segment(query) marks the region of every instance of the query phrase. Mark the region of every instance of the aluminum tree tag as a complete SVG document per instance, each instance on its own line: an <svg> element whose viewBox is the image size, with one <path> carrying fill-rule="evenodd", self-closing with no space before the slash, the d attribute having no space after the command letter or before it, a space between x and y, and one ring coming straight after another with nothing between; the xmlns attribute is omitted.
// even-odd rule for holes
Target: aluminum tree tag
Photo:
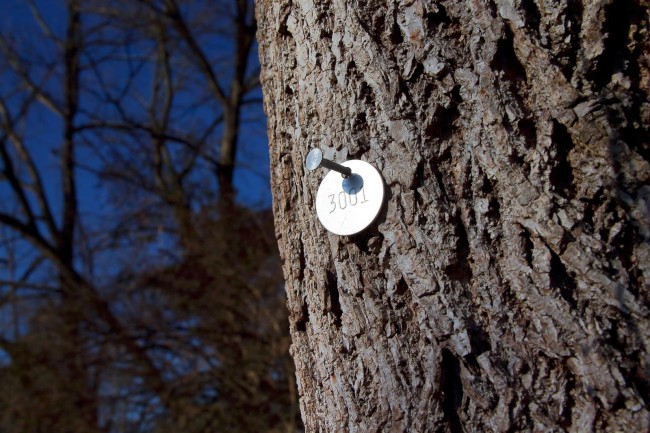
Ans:
<svg viewBox="0 0 650 433"><path fill-rule="evenodd" d="M340 164L351 169L353 174L347 178L343 178L339 173L331 171L325 176L318 190L316 198L316 207L318 218L327 230L338 235L352 235L365 229L374 221L382 207L384 198L384 185L380 174L372 165L360 160L349 160Z"/></svg>

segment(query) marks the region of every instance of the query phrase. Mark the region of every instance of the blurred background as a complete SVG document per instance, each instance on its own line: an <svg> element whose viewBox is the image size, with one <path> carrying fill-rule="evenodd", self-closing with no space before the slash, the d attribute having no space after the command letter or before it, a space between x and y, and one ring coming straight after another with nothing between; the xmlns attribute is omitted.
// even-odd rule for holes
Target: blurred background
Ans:
<svg viewBox="0 0 650 433"><path fill-rule="evenodd" d="M0 433L59 432L302 432L289 344L283 282L273 228L265 122L262 107L253 6L250 0L0 0Z"/></svg>

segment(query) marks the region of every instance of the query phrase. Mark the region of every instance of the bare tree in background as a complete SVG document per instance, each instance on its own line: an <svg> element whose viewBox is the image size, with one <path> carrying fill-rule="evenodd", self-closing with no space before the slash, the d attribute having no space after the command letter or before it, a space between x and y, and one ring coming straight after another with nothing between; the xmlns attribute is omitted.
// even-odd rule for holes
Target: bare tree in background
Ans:
<svg viewBox="0 0 650 433"><path fill-rule="evenodd" d="M292 337L303 417L308 431L500 431L648 431L650 420L650 210L649 203L650 47L648 3L630 0L583 1L579 0L320 1L262 0L257 3L262 78L269 131L276 231L284 263ZM377 223L358 235L343 238L327 233L317 220L314 202L321 174L307 174L303 164L310 147L321 147L336 160L363 159L373 163L384 175L388 198Z"/></svg>
<svg viewBox="0 0 650 433"><path fill-rule="evenodd" d="M254 90L258 86L254 55L254 22L251 2L166 1L119 3L77 0L66 3L66 29L61 29L34 4L30 6L41 33L24 38L6 36L0 43L0 114L1 200L0 219L3 254L0 311L18 321L0 333L2 395L0 399L0 431L208 431L223 427L231 431L296 431L297 414L282 292L270 214L237 203L233 184L244 105L255 102ZM100 182L111 200L88 203L87 181Z"/></svg>

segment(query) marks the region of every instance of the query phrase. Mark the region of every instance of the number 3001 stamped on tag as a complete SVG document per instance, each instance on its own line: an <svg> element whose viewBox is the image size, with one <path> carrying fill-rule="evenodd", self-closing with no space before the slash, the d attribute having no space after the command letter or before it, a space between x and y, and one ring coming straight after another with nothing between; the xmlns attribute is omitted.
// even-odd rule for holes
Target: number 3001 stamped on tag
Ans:
<svg viewBox="0 0 650 433"><path fill-rule="evenodd" d="M353 174L345 180L338 172L330 171L324 178L317 193L316 202L316 207L318 218L327 230L338 235L351 235L362 231L374 221L382 207L384 198L384 185L380 174L372 165L360 160L349 160L340 165L351 168Z"/></svg>

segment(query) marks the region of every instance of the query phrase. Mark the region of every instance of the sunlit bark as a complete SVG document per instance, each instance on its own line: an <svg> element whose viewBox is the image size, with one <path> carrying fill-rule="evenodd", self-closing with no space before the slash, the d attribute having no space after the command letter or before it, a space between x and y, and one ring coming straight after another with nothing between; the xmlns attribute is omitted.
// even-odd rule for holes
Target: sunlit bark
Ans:
<svg viewBox="0 0 650 433"><path fill-rule="evenodd" d="M435 2L258 1L257 6L263 85L269 132L276 232L283 260L302 414L308 431L647 431L649 419L650 325L649 321L650 245L648 126L650 122L647 6L634 1L466 0ZM304 158L312 147L319 147L335 160L362 159L374 164L383 174L388 192L384 211L374 225L358 235L343 238L327 233L317 220L313 203L322 173L307 173Z"/></svg>

